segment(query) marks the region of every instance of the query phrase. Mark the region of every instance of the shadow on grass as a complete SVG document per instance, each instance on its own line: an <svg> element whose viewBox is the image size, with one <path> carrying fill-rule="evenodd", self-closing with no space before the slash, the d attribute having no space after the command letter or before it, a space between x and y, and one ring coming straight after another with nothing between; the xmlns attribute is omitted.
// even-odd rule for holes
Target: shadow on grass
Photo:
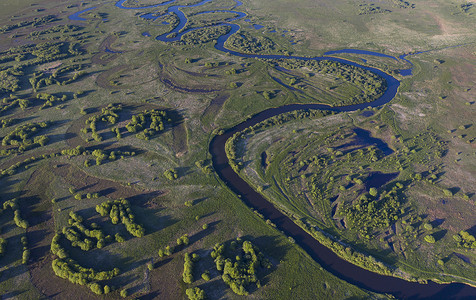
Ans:
<svg viewBox="0 0 476 300"><path fill-rule="evenodd" d="M152 292L148 294L138 297L137 299L141 300L145 300L160 299L160 293L161 295L160 291L155 291L153 292Z"/></svg>
<svg viewBox="0 0 476 300"><path fill-rule="evenodd" d="M160 268L161 267L165 265L174 259L172 258L165 258L160 260L154 264L154 269Z"/></svg>
<svg viewBox="0 0 476 300"><path fill-rule="evenodd" d="M448 230L444 229L434 233L433 235L436 241L439 241L440 240L446 235L447 231Z"/></svg>

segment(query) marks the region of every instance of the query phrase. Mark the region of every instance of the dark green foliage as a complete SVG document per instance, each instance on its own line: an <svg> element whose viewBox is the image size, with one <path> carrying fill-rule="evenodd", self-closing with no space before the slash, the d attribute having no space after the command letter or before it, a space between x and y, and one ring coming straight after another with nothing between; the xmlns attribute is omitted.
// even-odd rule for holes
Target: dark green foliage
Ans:
<svg viewBox="0 0 476 300"><path fill-rule="evenodd" d="M91 283L89 286L92 292L94 292L96 294L100 295L104 293L103 287L97 283Z"/></svg>
<svg viewBox="0 0 476 300"><path fill-rule="evenodd" d="M67 97L64 93L61 97L53 95L46 93L38 93L36 96L37 99L40 99L45 101L45 102L41 107L40 105L40 110L46 107L51 107L55 105L55 104L59 102L63 102L67 100ZM42 81L38 82L37 87L40 86L39 85L40 82Z"/></svg>
<svg viewBox="0 0 476 300"><path fill-rule="evenodd" d="M453 236L454 240L457 242L460 247L472 249L476 249L476 238L472 235L466 231L460 231L458 234L454 235Z"/></svg>
<svg viewBox="0 0 476 300"><path fill-rule="evenodd" d="M124 236L123 238L119 233L116 233L115 236L115 240L120 243L125 242Z"/></svg>
<svg viewBox="0 0 476 300"><path fill-rule="evenodd" d="M411 8L415 8L416 6L415 4L408 2L404 0L392 0L394 6L397 7L406 9Z"/></svg>
<svg viewBox="0 0 476 300"><path fill-rule="evenodd" d="M433 243L431 244L435 243L436 240L435 239L433 235L428 235L424 237L424 240L429 243Z"/></svg>
<svg viewBox="0 0 476 300"><path fill-rule="evenodd" d="M391 225L398 219L401 212L400 209L403 199L397 191L396 187L384 194L378 199L373 199L363 195L345 210L345 215L352 228L358 229L362 237L369 238L373 230L379 228L385 228Z"/></svg>
<svg viewBox="0 0 476 300"><path fill-rule="evenodd" d="M46 35L54 33L60 33L63 35L69 33L76 32L82 29L83 29L83 27L75 25L56 25L54 26L44 30L36 31L29 33L28 37L31 38L37 38L43 36L41 35Z"/></svg>
<svg viewBox="0 0 476 300"><path fill-rule="evenodd" d="M202 300L206 299L206 296L204 291L197 287L193 288L188 288L186 291L186 295L187 295L189 300Z"/></svg>
<svg viewBox="0 0 476 300"><path fill-rule="evenodd" d="M63 228L62 232L65 238L70 241L72 246L82 248L80 249L84 251L88 251L94 248L94 247L101 248L106 244L105 238L105 234L99 229L95 228L94 229L88 228L82 223L83 221L82 217L73 212L70 212L70 217L68 221L69 225Z"/></svg>
<svg viewBox="0 0 476 300"><path fill-rule="evenodd" d="M127 130L132 133L136 133L136 137L141 139L148 140L159 133L164 131L166 124L173 123L166 111L160 110L147 110L137 115L132 116L131 120L126 126Z"/></svg>
<svg viewBox="0 0 476 300"><path fill-rule="evenodd" d="M110 271L96 271L91 268L85 268L81 266L76 262L70 258L62 259L58 258L53 260L52 265L53 270L57 276L62 278L67 279L71 282L76 284L85 285L92 281L98 281L107 280L111 279L119 274L119 269L115 268Z"/></svg>
<svg viewBox="0 0 476 300"><path fill-rule="evenodd" d="M15 150L1 151L7 154L14 152L23 152L33 148L46 145L49 139L46 135L37 136L38 132L43 129L48 127L51 124L48 122L42 122L40 123L28 123L17 127L11 132L4 137L2 141L2 145L5 146L11 145L17 148Z"/></svg>
<svg viewBox="0 0 476 300"><path fill-rule="evenodd" d="M210 273L208 270L204 272L204 274L203 272L201 276L204 281L209 281L211 279L210 274Z"/></svg>
<svg viewBox="0 0 476 300"><path fill-rule="evenodd" d="M29 225L27 221L22 218L21 215L19 207L17 202L18 202L17 198L13 198L15 199L8 200L3 203L3 210L10 208L13 210L14 214L14 221L16 225L17 226L24 229L28 228Z"/></svg>
<svg viewBox="0 0 476 300"><path fill-rule="evenodd" d="M359 15L377 14L382 13L390 13L391 11L387 9L382 8L372 3L373 4L359 4Z"/></svg>
<svg viewBox="0 0 476 300"><path fill-rule="evenodd" d="M5 239L1 238L0 239L0 256L3 256L4 255L6 251L7 241Z"/></svg>
<svg viewBox="0 0 476 300"><path fill-rule="evenodd" d="M325 116L332 113L327 111L313 110L298 110L300 111L295 111L278 115L261 122L240 132L236 133L226 142L225 149L230 164L233 169L237 172L239 171L243 164L238 158L242 153L237 153L237 146L240 141L241 140L249 136L254 134L259 131L264 130L273 126L280 125L295 120L303 119L308 118L316 118Z"/></svg>
<svg viewBox="0 0 476 300"><path fill-rule="evenodd" d="M204 160L200 160L196 162L195 161L195 165L202 170L203 173L208 175L213 173L213 168L210 163Z"/></svg>
<svg viewBox="0 0 476 300"><path fill-rule="evenodd" d="M62 237L62 234L60 233L56 233L52 240L52 242L50 248L51 252L55 255L59 257L61 259L67 258L69 256L66 250L60 245L60 241Z"/></svg>
<svg viewBox="0 0 476 300"><path fill-rule="evenodd" d="M173 180L177 179L178 178L178 174L176 170L174 169L169 169L164 172L164 176L168 179L172 181Z"/></svg>
<svg viewBox="0 0 476 300"><path fill-rule="evenodd" d="M30 250L26 249L28 250L24 250L22 254L22 262L23 264L27 264L28 261L30 257Z"/></svg>
<svg viewBox="0 0 476 300"><path fill-rule="evenodd" d="M20 81L20 77L24 73L20 71L12 68L4 70L0 71L0 93L5 92L14 92L20 89L19 83Z"/></svg>
<svg viewBox="0 0 476 300"><path fill-rule="evenodd" d="M177 246L183 245L187 246L189 242L189 238L187 234L182 235L180 238L177 239Z"/></svg>
<svg viewBox="0 0 476 300"><path fill-rule="evenodd" d="M4 119L0 120L1 127L4 128L8 127L16 123L18 121L15 119Z"/></svg>
<svg viewBox="0 0 476 300"><path fill-rule="evenodd" d="M10 25L5 25L1 27L0 28L0 32L7 32L16 29L28 26L37 27L41 25L47 24L58 20L55 15L49 15L41 17L37 17L30 21L22 21L18 23Z"/></svg>
<svg viewBox="0 0 476 300"><path fill-rule="evenodd" d="M231 28L228 26L217 26L215 27L208 27L195 30L187 33L182 36L180 41L174 43L174 44L185 45L197 45L206 43L214 41L220 36L227 34Z"/></svg>
<svg viewBox="0 0 476 300"><path fill-rule="evenodd" d="M132 213L129 201L122 199L117 200L110 200L97 205L96 210L101 216L110 218L113 224L123 223L130 234L137 237L142 237L145 233L145 229L140 225L134 222L135 217Z"/></svg>
<svg viewBox="0 0 476 300"><path fill-rule="evenodd" d="M270 262L260 253L258 248L248 241L237 240L232 242L228 247L223 244L216 244L211 254L211 256L215 262L217 270L221 272L223 281L238 295L247 295L250 293L245 289L249 284L254 283L258 288L260 284L256 273L259 267L270 268L271 266Z"/></svg>
<svg viewBox="0 0 476 300"><path fill-rule="evenodd" d="M23 110L24 110L30 105L30 101L26 99L20 99L16 96L14 95L10 95L10 97L6 98L5 97L2 101L4 105L1 107L0 112L3 112L18 106L19 107Z"/></svg>
<svg viewBox="0 0 476 300"><path fill-rule="evenodd" d="M193 267L194 261L190 255L188 254L190 253L185 253L184 260L184 270L182 275L183 279L184 282L190 284L193 282Z"/></svg>
<svg viewBox="0 0 476 300"><path fill-rule="evenodd" d="M277 45L269 38L262 36L253 36L245 31L241 31L240 34L236 34L231 37L226 43L233 48L237 49L241 52L248 53L271 52L276 50Z"/></svg>
<svg viewBox="0 0 476 300"><path fill-rule="evenodd" d="M379 97L386 89L387 84L385 79L376 74L362 68L339 62L326 60L316 61L306 61L289 59L277 61L279 65L287 69L297 69L305 67L310 69L315 72L325 75L330 75L338 78L343 81L356 86L362 90L362 92L348 99L345 99L333 105L336 106L364 103L371 101Z"/></svg>
<svg viewBox="0 0 476 300"><path fill-rule="evenodd" d="M102 141L102 137L100 135L97 131L97 127L100 122L108 124L115 125L119 119L118 112L122 111L122 105L117 105L109 104L107 107L103 108L100 114L93 116L89 117L86 121L86 125L89 125L89 130L91 131L91 135L93 139L99 142ZM87 127L83 129L83 132L87 132L88 128Z"/></svg>

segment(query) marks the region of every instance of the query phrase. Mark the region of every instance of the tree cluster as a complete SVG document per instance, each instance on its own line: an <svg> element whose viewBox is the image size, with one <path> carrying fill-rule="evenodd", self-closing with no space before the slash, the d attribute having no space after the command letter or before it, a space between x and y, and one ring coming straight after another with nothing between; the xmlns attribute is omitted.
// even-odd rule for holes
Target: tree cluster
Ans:
<svg viewBox="0 0 476 300"><path fill-rule="evenodd" d="M24 110L30 105L30 101L27 99L20 99L16 96L12 94L11 93L10 97L5 98L4 97L2 101L4 105L0 108L0 112L3 112L15 107L19 107L23 110Z"/></svg>
<svg viewBox="0 0 476 300"><path fill-rule="evenodd" d="M121 199L117 200L110 200L97 205L96 210L101 216L110 218L112 223L115 224L121 223L125 225L127 231L132 235L138 237L142 237L145 233L145 229L140 225L135 222L135 217L132 213L129 201L125 199Z"/></svg>
<svg viewBox="0 0 476 300"><path fill-rule="evenodd" d="M59 20L55 15L46 15L48 16L36 17L32 20L28 21L22 21L15 24L7 25L0 27L0 32L4 33L12 30L20 28L29 26L34 27L38 27L38 26L46 24Z"/></svg>
<svg viewBox="0 0 476 300"><path fill-rule="evenodd" d="M116 276L120 273L119 269L115 268L109 271L97 271L92 268L85 268L80 265L72 259L68 258L65 259L57 258L53 260L52 265L53 270L57 276L66 279L75 284L85 285L93 281L100 281L107 280L111 279Z"/></svg>
<svg viewBox="0 0 476 300"><path fill-rule="evenodd" d="M237 295L247 295L250 293L245 289L249 284L254 283L259 289L260 283L256 273L259 267L270 268L271 266L270 262L266 259L256 246L255 246L249 241L244 241L239 240L231 242L229 248L224 244L216 244L213 251L211 252L211 256L214 260L217 270L222 273L222 279ZM232 257L230 254L235 254L234 260Z"/></svg>
<svg viewBox="0 0 476 300"><path fill-rule="evenodd" d="M169 169L164 172L164 176L168 179L172 181L173 180L177 179L178 177L178 172L174 169Z"/></svg>
<svg viewBox="0 0 476 300"><path fill-rule="evenodd" d="M201 289L197 287L193 288L189 288L186 290L186 294L189 300L202 300L206 299L206 295L204 291Z"/></svg>
<svg viewBox="0 0 476 300"><path fill-rule="evenodd" d="M76 32L82 29L83 29L83 27L75 25L55 25L55 26L48 28L48 29L36 31L29 33L28 37L31 38L35 38L44 35L56 33L60 33L63 35L69 33Z"/></svg>
<svg viewBox="0 0 476 300"><path fill-rule="evenodd" d="M119 119L118 112L122 111L122 105L117 105L109 104L107 107L103 108L100 114L93 116L89 117L86 121L86 125L89 125L89 129L88 127L83 128L82 131L84 134L91 130L91 135L93 139L99 142L103 140L101 136L97 131L97 127L100 122L113 125L116 124Z"/></svg>
<svg viewBox="0 0 476 300"><path fill-rule="evenodd" d="M19 199L15 198L14 199L8 200L3 203L3 210L5 210L9 208L13 210L14 214L14 221L17 227L19 227L25 229L29 226L28 222L24 219L21 216L20 210L18 204L18 200Z"/></svg>
<svg viewBox="0 0 476 300"><path fill-rule="evenodd" d="M80 249L84 251L88 251L94 248L94 247L101 248L105 246L107 240L112 240L111 236L106 236L96 225L95 228L87 228L83 223L83 218L75 213L70 211L68 222L69 226L63 227L62 232L65 238L70 241L72 246L82 248Z"/></svg>
<svg viewBox="0 0 476 300"><path fill-rule="evenodd" d="M208 27L204 28L200 28L196 30L190 31L181 36L181 40L174 43L181 45L198 45L207 43L213 41L217 40L221 36L226 35L230 30L229 26L224 25L222 26Z"/></svg>
<svg viewBox="0 0 476 300"><path fill-rule="evenodd" d="M472 249L476 249L476 238L472 235L466 231L460 231L458 234L454 235L453 234L453 239L457 242L460 247Z"/></svg>
<svg viewBox="0 0 476 300"><path fill-rule="evenodd" d="M4 137L2 141L2 146L6 146L11 145L16 146L18 152L23 152L36 147L46 145L49 139L47 136L43 135L39 136L35 136L41 130L49 126L51 124L48 122L43 122L39 123L29 123L22 125L18 126L11 132ZM32 140L31 138L34 136Z"/></svg>
<svg viewBox="0 0 476 300"><path fill-rule="evenodd" d="M237 151L239 142L244 139L248 136L253 135L257 132L274 126L281 125L290 121L308 118L316 118L325 116L333 113L329 111L313 110L297 110L290 112L281 114L265 120L259 123L249 127L240 132L235 133L232 137L228 139L225 145L225 151L229 160L230 165L236 173L239 171L243 165L239 158L243 155Z"/></svg>
<svg viewBox="0 0 476 300"><path fill-rule="evenodd" d="M136 137L146 140L163 131L167 123L172 123L171 119L167 112L163 110L146 110L138 115L133 115L131 120L126 126L127 131L132 133L136 133Z"/></svg>
<svg viewBox="0 0 476 300"><path fill-rule="evenodd" d="M375 196L367 195L363 195L358 199L349 207L345 211L345 215L349 225L352 228L358 229L362 237L370 238L372 231L378 228L386 228L398 220L401 213L401 207L403 200L401 195L397 191L397 187L395 187L387 193L384 193L378 198L375 191Z"/></svg>
<svg viewBox="0 0 476 300"><path fill-rule="evenodd" d="M267 37L261 36L254 36L247 32L241 30L240 34L236 34L231 37L226 43L233 48L240 50L240 52L251 53L253 54L263 52L268 52L276 50L277 45L273 41L273 40Z"/></svg>
<svg viewBox="0 0 476 300"><path fill-rule="evenodd" d="M327 60L309 60L283 59L278 61L279 66L289 69L297 69L305 67L310 68L311 70L324 75L331 75L341 80L352 84L361 89L361 93L339 102L333 105L339 106L369 102L379 97L386 90L387 84L384 78L368 70L355 66L339 62Z"/></svg>
<svg viewBox="0 0 476 300"><path fill-rule="evenodd" d="M184 260L184 270L182 276L184 283L191 284L193 281L193 269L194 263L198 261L200 257L196 254L190 255L189 253L185 253Z"/></svg>
<svg viewBox="0 0 476 300"><path fill-rule="evenodd" d="M0 256L3 256L4 255L6 251L7 241L5 239L1 238L0 239Z"/></svg>

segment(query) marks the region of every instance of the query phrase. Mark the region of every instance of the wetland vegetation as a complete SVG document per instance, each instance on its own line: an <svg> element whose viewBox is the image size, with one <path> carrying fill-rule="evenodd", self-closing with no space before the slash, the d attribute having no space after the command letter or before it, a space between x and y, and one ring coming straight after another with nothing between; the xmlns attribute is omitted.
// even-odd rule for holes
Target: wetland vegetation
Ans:
<svg viewBox="0 0 476 300"><path fill-rule="evenodd" d="M476 176L474 110L475 89L474 4L439 1L430 6L426 0L346 3L277 0L270 4L262 1L211 0L54 2L54 0L29 1L0 3L0 182L0 291L6 298L35 299L45 298L236 299L246 295L260 299L371 298L458 298L475 295L476 230L474 180ZM257 209L221 175L227 164L271 207L282 215L278 221L267 208ZM380 273L421 283L431 281L456 285L406 283L407 289L353 279L364 268L369 280ZM338 262L353 264L337 271L310 246L321 244L339 257ZM217 163L213 141L223 139L223 163ZM348 48L363 49L359 51L324 52Z"/></svg>

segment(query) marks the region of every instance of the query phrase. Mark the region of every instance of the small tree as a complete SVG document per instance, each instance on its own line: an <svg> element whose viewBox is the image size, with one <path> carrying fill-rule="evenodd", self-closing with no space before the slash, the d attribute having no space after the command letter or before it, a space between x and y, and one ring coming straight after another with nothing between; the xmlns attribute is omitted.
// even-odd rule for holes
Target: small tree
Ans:
<svg viewBox="0 0 476 300"><path fill-rule="evenodd" d="M92 283L91 285L90 283L90 288L93 293L94 291L94 293L99 295L103 294L103 288L97 283Z"/></svg>
<svg viewBox="0 0 476 300"><path fill-rule="evenodd" d="M208 281L212 278L210 278L210 273L208 270L204 272L201 276L203 280Z"/></svg>
<svg viewBox="0 0 476 300"><path fill-rule="evenodd" d="M201 300L206 299L206 296L204 291L197 287L193 288L190 288L186 290L186 295L188 296L189 300Z"/></svg>
<svg viewBox="0 0 476 300"><path fill-rule="evenodd" d="M377 196L378 192L376 188L372 187L371 189L370 187L369 194L374 197Z"/></svg>
<svg viewBox="0 0 476 300"><path fill-rule="evenodd" d="M448 189L444 189L443 191L445 195L449 197L453 196L453 193Z"/></svg>
<svg viewBox="0 0 476 300"><path fill-rule="evenodd" d="M434 243L436 242L435 238L431 235L428 235L424 237L424 240L429 243Z"/></svg>

